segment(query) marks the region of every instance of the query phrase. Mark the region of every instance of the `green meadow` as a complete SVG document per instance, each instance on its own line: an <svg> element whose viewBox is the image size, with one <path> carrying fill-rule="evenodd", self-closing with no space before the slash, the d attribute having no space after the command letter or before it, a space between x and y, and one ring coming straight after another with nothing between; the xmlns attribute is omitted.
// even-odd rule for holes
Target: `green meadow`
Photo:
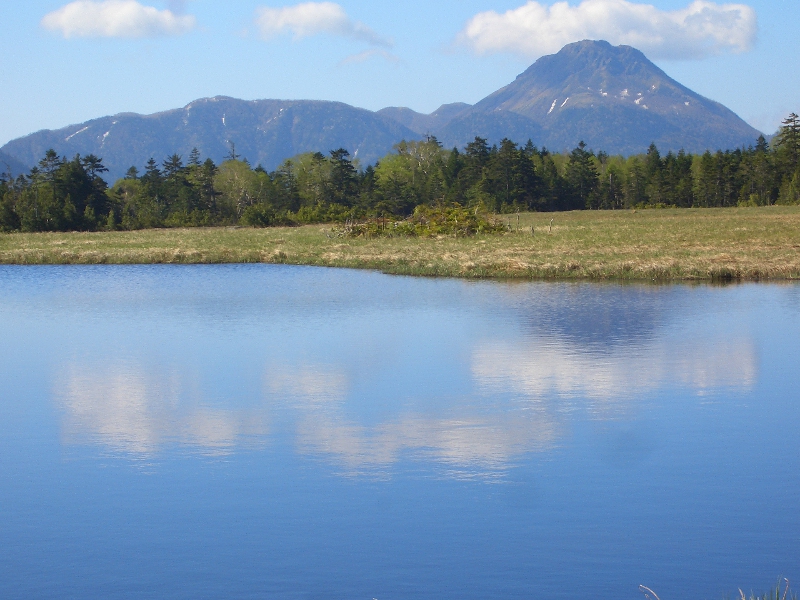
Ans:
<svg viewBox="0 0 800 600"><path fill-rule="evenodd" d="M625 280L784 280L800 278L800 206L772 206L731 208L582 211L551 213L523 213L496 217L506 226L503 232L460 237L454 235L355 237L342 235L340 225L259 228L233 227L150 229L134 231L0 234L0 264L150 264L275 263L369 269L395 274L475 278Z"/></svg>

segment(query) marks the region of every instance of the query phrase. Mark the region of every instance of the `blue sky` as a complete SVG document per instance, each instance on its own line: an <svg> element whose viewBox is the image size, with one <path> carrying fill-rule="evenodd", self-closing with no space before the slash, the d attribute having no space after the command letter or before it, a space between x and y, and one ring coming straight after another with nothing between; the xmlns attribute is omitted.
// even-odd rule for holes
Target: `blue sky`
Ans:
<svg viewBox="0 0 800 600"><path fill-rule="evenodd" d="M387 106L406 106L429 113L443 103L461 101L473 103L506 84L541 55L554 52L565 43L589 37L638 46L670 75L697 92L725 104L762 131L772 132L790 111L800 112L800 25L800 3L795 0L751 0L744 3L702 0L571 0L567 2L512 0L451 0L390 2L357 0L305 3L258 0L229 1L215 0L6 0L0 4L3 34L0 38L0 144L36 130L61 127L100 116L122 112L148 113L179 107L201 97L224 95L247 99L267 98L336 100L374 110Z"/></svg>

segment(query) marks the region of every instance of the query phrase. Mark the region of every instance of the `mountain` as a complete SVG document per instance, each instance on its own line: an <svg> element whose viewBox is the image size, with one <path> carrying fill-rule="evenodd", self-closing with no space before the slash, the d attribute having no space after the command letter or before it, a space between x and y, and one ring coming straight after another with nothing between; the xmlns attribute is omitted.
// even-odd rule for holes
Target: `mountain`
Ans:
<svg viewBox="0 0 800 600"><path fill-rule="evenodd" d="M390 107L379 110L378 114L391 119L420 135L424 135L441 129L454 119L468 111L472 106L465 103L453 103L443 105L431 114L423 114L404 107Z"/></svg>
<svg viewBox="0 0 800 600"><path fill-rule="evenodd" d="M505 136L521 144L529 140L555 151L571 150L583 139L593 150L626 155L645 152L652 141L663 151L684 149L690 152L733 148L754 144L760 133L719 103L704 98L667 76L638 50L628 46L615 47L604 41L583 41L565 46L558 54L542 57L514 81L472 106L463 103L445 104L428 116L400 106L373 112L336 102L267 100L245 101L221 96L198 100L183 108L150 115L124 113L58 129L41 131L9 142L1 150L9 159L29 170L51 147L64 156L94 154L103 158L112 182L133 165L141 169L151 156L159 161L176 152L186 158L194 146L217 163L224 159L234 142L237 154L270 170L289 157L304 152L346 148L366 166L388 153L397 142L435 135L446 147L463 146L479 135L496 144Z"/></svg>
<svg viewBox="0 0 800 600"><path fill-rule="evenodd" d="M732 148L753 144L760 133L723 105L703 97L672 79L639 51L629 46L613 46L607 42L588 40L567 45L558 54L542 57L510 84L472 106L459 105L459 111L445 112L446 105L430 115L421 115L405 108L383 109L380 113L419 133L432 133L447 147L465 145L478 135L496 143L505 136L520 143L529 140L557 151L572 149L582 140L596 150L626 155L644 152L653 141L664 151L684 149L690 152Z"/></svg>
<svg viewBox="0 0 800 600"><path fill-rule="evenodd" d="M568 45L556 54L540 58L513 82L482 100L435 133L447 146L462 145L471 140L472 123L480 116L485 131L502 130L502 123L514 115L515 131L509 137L519 142L531 139L538 145L556 150L573 149L581 139L592 148L614 154L631 154L643 152L654 141L661 150L685 150L691 152L732 148L754 144L760 133L723 105L703 97L670 78L639 51L629 46L615 47L604 41L583 41ZM527 125L515 117L523 117L531 122Z"/></svg>
<svg viewBox="0 0 800 600"><path fill-rule="evenodd" d="M50 147L65 156L93 154L102 157L109 170L108 179L113 181L122 176L130 166L142 168L151 156L159 162L176 152L186 158L193 147L197 147L203 157L209 157L219 164L230 151L230 142L234 143L237 154L271 171L285 159L309 151L326 151L343 147L364 164L373 163L389 152L394 144L403 139L417 139L419 135L393 120L370 111L335 102L266 100L246 101L225 97L196 100L180 109L149 115L126 113L97 119L56 130L44 130L10 142L1 149L29 166L35 165Z"/></svg>
<svg viewBox="0 0 800 600"><path fill-rule="evenodd" d="M14 157L4 152L0 151L0 174L16 176L28 172L29 168L24 165L23 163Z"/></svg>

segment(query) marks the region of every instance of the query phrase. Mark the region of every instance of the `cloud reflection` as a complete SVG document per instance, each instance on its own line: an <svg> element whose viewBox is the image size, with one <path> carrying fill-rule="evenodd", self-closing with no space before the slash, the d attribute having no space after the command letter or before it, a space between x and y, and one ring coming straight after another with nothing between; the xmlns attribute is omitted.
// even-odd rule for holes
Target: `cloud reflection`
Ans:
<svg viewBox="0 0 800 600"><path fill-rule="evenodd" d="M89 442L98 443L114 451L141 456L154 454L169 443L195 448L205 454L227 454L237 447L262 444L269 431L269 417L263 409L239 409L208 406L190 383L186 383L178 373L158 373L126 362L102 368L97 365L70 365L58 380L55 396L63 412L63 436L66 443L79 444Z"/></svg>
<svg viewBox="0 0 800 600"><path fill-rule="evenodd" d="M604 354L554 338L526 338L512 342L492 340L478 344L473 353L472 374L478 393L441 410L428 413L401 409L376 423L368 424L359 418L358 409L348 405L349 389L347 377L333 366L271 368L267 375L267 393L295 413L296 445L302 454L325 457L339 465L345 474L388 473L391 466L405 459L439 464L453 477L493 476L513 466L523 455L555 448L568 430L573 414L582 411L591 419L627 419L637 410L642 396L657 390L682 386L697 396L707 396L720 389L750 389L757 380L757 352L749 337L726 339L708 339L683 345L657 338L637 345L619 346Z"/></svg>
<svg viewBox="0 0 800 600"><path fill-rule="evenodd" d="M346 475L388 476L398 464L410 461L453 477L495 477L531 453L549 451L566 439L576 412L600 420L633 418L643 395L662 389L681 387L705 397L724 387L751 388L757 379L757 352L749 337L717 339L703 337L694 342L681 344L657 336L627 345L618 344L602 352L560 336L540 336L502 339L492 338L477 341L471 353L471 387L461 397L428 403L419 398L403 399L407 390L373 391L393 395L389 398L375 397L375 402L362 405L353 389L382 390L386 388L338 363L271 363L265 372L264 397L252 408L235 407L231 401L210 402L201 378L185 371L146 368L140 363L119 361L107 365L71 363L57 380L56 396L63 413L63 434L66 444L96 443L114 451L136 456L150 456L167 447L184 447L203 454L217 455L264 444L272 422L287 426L294 449L301 455L321 458Z"/></svg>
<svg viewBox="0 0 800 600"><path fill-rule="evenodd" d="M632 398L666 386L682 385L699 395L706 395L715 390L734 387L751 388L757 379L757 353L751 340L744 338L709 340L703 343L669 344L657 339L649 342L627 346L617 346L607 353L583 351L581 347L552 338L543 337L520 344L494 341L482 344L474 351L472 373L479 385L489 392L516 394L534 398L555 394L566 399L603 401L602 403L590 402L586 405L598 414L613 409L620 410L629 405Z"/></svg>
<svg viewBox="0 0 800 600"><path fill-rule="evenodd" d="M529 452L550 448L559 437L558 424L540 407L504 407L491 404L476 406L468 399L443 414L421 414L417 412L403 412L383 422L367 426L350 414L347 407L348 385L347 378L330 366L294 368L287 366L283 369L269 369L266 379L267 392L296 414L296 443L300 452L307 455L322 455L334 459L347 474L387 472L387 468L405 458L431 461L443 465L451 475L461 477L488 475L507 469L515 458Z"/></svg>

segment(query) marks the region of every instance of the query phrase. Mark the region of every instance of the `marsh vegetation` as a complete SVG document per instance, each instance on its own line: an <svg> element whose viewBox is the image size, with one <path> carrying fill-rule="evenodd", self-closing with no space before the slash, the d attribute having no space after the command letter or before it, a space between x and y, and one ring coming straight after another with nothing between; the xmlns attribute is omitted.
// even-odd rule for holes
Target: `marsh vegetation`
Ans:
<svg viewBox="0 0 800 600"><path fill-rule="evenodd" d="M659 280L705 279L800 279L800 207L772 207L752 208L632 210L624 211L578 211L559 213L523 213L498 216L503 232L470 235L438 234L427 236L336 236L338 224L320 224L297 227L239 228L230 227L151 229L137 231L50 233L14 233L0 236L0 263L14 264L235 263L257 262L376 269L387 273L482 278L654 279Z"/></svg>

